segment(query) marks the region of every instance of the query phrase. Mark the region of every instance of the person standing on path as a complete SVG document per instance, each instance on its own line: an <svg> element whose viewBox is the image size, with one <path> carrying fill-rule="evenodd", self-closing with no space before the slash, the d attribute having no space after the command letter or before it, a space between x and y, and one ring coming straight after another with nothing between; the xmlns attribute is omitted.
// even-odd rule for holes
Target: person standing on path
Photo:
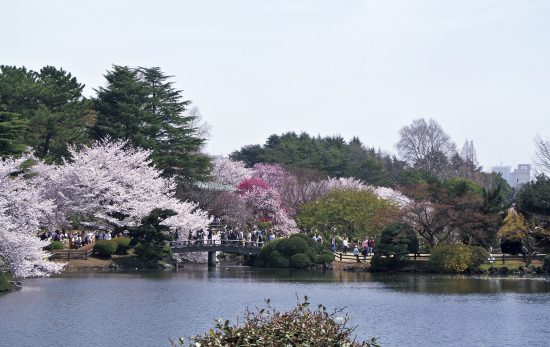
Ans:
<svg viewBox="0 0 550 347"><path fill-rule="evenodd" d="M356 243L353 250L353 254L356 258L358 263L360 263L359 254L359 250L357 246L357 245Z"/></svg>
<svg viewBox="0 0 550 347"><path fill-rule="evenodd" d="M343 243L343 253L346 254L347 254L347 252L349 248L349 244L347 238L344 238Z"/></svg>

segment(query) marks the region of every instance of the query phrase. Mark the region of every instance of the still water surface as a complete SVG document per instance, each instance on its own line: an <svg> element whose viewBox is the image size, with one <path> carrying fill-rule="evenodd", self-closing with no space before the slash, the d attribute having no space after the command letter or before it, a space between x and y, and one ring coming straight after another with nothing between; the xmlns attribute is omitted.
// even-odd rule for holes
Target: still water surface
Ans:
<svg viewBox="0 0 550 347"><path fill-rule="evenodd" d="M220 267L210 271L204 266L188 266L179 272L83 274L67 274L56 278L25 280L23 290L0 297L0 346L169 346L169 338L187 336L206 331L213 326L214 318L223 317L233 321L249 306L262 305L264 298L271 298L276 307L283 309L290 308L296 301L296 296L309 295L313 304L322 303L331 309L346 306L359 338L378 337L383 346L423 345L428 346L550 346L550 280L507 279L331 272L324 273L289 270L271 270L240 267Z"/></svg>

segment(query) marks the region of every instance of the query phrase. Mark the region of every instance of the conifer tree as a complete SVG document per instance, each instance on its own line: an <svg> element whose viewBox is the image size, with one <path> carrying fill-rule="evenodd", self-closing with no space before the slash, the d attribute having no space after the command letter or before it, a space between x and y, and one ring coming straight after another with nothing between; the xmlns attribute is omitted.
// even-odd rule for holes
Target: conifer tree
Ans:
<svg viewBox="0 0 550 347"><path fill-rule="evenodd" d="M19 118L18 114L14 113L0 111L0 156L7 156L20 154L24 151L26 146L23 142L23 137L26 127L26 123Z"/></svg>
<svg viewBox="0 0 550 347"><path fill-rule="evenodd" d="M48 65L37 72L28 70L24 67L0 66L0 111L15 114L9 118L16 123L15 116L21 122L16 126L19 130L25 124L24 133L20 144L15 146L20 150L23 145L33 147L39 157L52 161L58 161L63 157L68 155L67 145L86 143L87 139L86 127L88 122L92 121L90 111L89 102L82 95L83 85L77 82L76 78L66 71Z"/></svg>
<svg viewBox="0 0 550 347"><path fill-rule="evenodd" d="M91 132L93 138L100 139L108 136L114 139L126 139L136 146L151 150L154 163L163 170L166 175L175 176L179 182L189 182L204 177L207 173L209 162L208 158L200 152L205 141L193 126L195 116L185 113L190 102L183 99L182 92L174 87L170 76L165 75L158 67L148 68L132 68L125 66L115 66L105 76L108 86L97 89L97 96L94 101L94 107L97 112L97 121Z"/></svg>

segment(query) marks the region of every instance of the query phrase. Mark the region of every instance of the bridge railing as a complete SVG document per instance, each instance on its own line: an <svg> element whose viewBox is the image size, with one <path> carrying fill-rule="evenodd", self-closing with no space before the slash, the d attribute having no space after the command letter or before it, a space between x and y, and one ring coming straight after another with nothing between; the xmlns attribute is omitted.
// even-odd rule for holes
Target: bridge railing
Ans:
<svg viewBox="0 0 550 347"><path fill-rule="evenodd" d="M251 241L241 240L214 240L206 239L202 240L198 240L190 240L168 241L170 247L200 247L202 248L206 246L218 247L219 246L245 247L254 247L261 248L266 242Z"/></svg>

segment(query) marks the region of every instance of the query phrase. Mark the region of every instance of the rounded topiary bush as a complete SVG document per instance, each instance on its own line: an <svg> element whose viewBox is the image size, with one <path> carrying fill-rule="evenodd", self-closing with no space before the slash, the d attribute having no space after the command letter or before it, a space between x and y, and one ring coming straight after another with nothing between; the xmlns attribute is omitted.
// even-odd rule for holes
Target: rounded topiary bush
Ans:
<svg viewBox="0 0 550 347"><path fill-rule="evenodd" d="M275 247L279 252L287 256L291 256L298 253L305 253L308 249L308 245L306 240L298 234L285 239L282 239L280 243Z"/></svg>
<svg viewBox="0 0 550 347"><path fill-rule="evenodd" d="M290 258L290 264L292 267L299 268L307 268L311 263L311 261L308 255L304 253L299 253L292 255Z"/></svg>
<svg viewBox="0 0 550 347"><path fill-rule="evenodd" d="M97 240L94 246L95 255L96 254L99 256L105 257L109 257L117 252L118 246L117 242L113 240Z"/></svg>
<svg viewBox="0 0 550 347"><path fill-rule="evenodd" d="M48 247L51 250L59 250L64 249L64 243L60 241L52 241Z"/></svg>
<svg viewBox="0 0 550 347"><path fill-rule="evenodd" d="M292 267L303 268L308 266L312 263L322 264L332 262L334 257L328 246L318 243L317 244L308 242L307 236L303 234L294 234L287 238L279 238L269 242L262 247L260 256L255 264L259 266L276 267ZM291 257L298 254L302 255L295 258L295 262L291 261ZM304 256L307 257L307 263L306 265Z"/></svg>
<svg viewBox="0 0 550 347"><path fill-rule="evenodd" d="M315 257L314 262L319 264L330 263L334 261L334 254L329 250L324 250L322 253L318 254L316 258Z"/></svg>
<svg viewBox="0 0 550 347"><path fill-rule="evenodd" d="M120 254L126 254L128 251L130 247L130 242L131 244L132 239L128 237L118 237L112 240L117 243L118 248L117 249L117 253Z"/></svg>
<svg viewBox="0 0 550 347"><path fill-rule="evenodd" d="M281 268L285 268L289 267L290 263L289 259L276 250L273 250L269 255L267 262L269 266Z"/></svg>

